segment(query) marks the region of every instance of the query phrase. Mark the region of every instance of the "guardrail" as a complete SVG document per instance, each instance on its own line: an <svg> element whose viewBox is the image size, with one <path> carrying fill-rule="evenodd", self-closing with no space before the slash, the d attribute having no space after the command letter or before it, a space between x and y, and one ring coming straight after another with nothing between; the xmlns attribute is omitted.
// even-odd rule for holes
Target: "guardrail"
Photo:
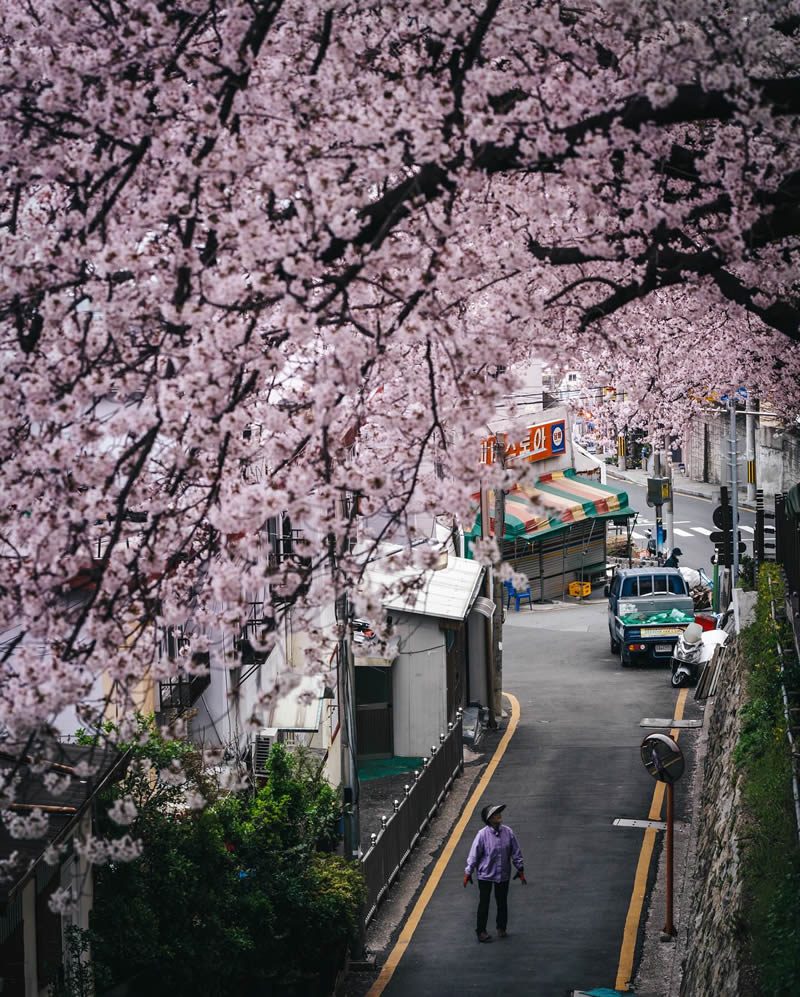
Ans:
<svg viewBox="0 0 800 997"><path fill-rule="evenodd" d="M455 723L448 723L448 732L439 734L440 745L431 745L431 755L423 759L423 768L414 772L413 782L406 786L403 799L395 801L393 814L382 818L382 830L377 834L372 834L370 847L361 860L367 890L364 923L366 927L432 818L443 801L454 780L463 770L462 714L459 709Z"/></svg>

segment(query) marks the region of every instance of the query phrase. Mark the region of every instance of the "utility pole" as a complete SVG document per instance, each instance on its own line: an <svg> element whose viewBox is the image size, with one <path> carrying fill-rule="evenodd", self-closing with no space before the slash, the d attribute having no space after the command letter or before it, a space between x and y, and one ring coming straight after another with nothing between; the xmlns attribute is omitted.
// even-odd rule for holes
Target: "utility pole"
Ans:
<svg viewBox="0 0 800 997"><path fill-rule="evenodd" d="M753 407L748 406L745 414L746 420L746 450L747 472L747 487L746 498L748 502L753 502L756 498L757 489L755 456L756 452L756 437L757 415L756 409L757 405L754 400Z"/></svg>
<svg viewBox="0 0 800 997"><path fill-rule="evenodd" d="M346 594L336 600L336 613L341 629L338 648L341 701L340 709L341 775L343 791L343 836L344 856L348 861L359 862L361 856L359 799L360 791L357 758L356 715L354 667L350 635L352 610ZM352 957L359 960L363 956L365 937L363 916L359 915L357 931L350 944Z"/></svg>
<svg viewBox="0 0 800 997"><path fill-rule="evenodd" d="M733 544L732 573L731 587L735 588L738 582L739 574L738 525L738 482L737 459L736 410L736 402L735 395L731 394L729 398L730 424L730 446L729 450L730 464L730 476Z"/></svg>
<svg viewBox="0 0 800 997"><path fill-rule="evenodd" d="M351 861L360 858L359 796L359 783L357 761L356 717L353 661L350 643L350 608L346 594L337 600L337 612L341 629L338 650L342 699L341 706L341 775L343 790L344 842L345 857Z"/></svg>
<svg viewBox="0 0 800 997"><path fill-rule="evenodd" d="M664 544L666 539L662 516L663 502L657 502L655 506L655 515L656 561L659 566L663 564L664 558L662 553ZM653 478L662 478L661 456L661 452L656 450L653 444Z"/></svg>
<svg viewBox="0 0 800 997"><path fill-rule="evenodd" d="M674 531L673 477L673 472L672 463L668 458L668 451L664 451L663 457L662 470L668 478L669 484L669 496L666 505L666 519L665 523L666 535L666 547L669 555L675 546Z"/></svg>
<svg viewBox="0 0 800 997"><path fill-rule="evenodd" d="M503 688L502 671L503 646L502 639L503 589L499 570L502 560L505 529L505 493L501 485L495 491L495 535L500 557L500 561L494 573L493 600L495 604L493 627L493 656L494 660L493 679L493 687L489 692L493 702L493 711L496 722L502 715L502 692ZM505 464L504 438L498 433L495 438L495 459L504 470Z"/></svg>
<svg viewBox="0 0 800 997"><path fill-rule="evenodd" d="M485 631L486 635L485 651L486 661L485 671L486 675L486 702L488 714L488 726L493 729L497 726L494 711L494 645L493 638L496 609L493 587L493 574L491 565L485 569L484 582L484 591L486 599L495 604L495 611L492 617L487 619ZM491 536L490 523L490 507L488 491L482 480L480 490L481 534L482 541L487 539Z"/></svg>

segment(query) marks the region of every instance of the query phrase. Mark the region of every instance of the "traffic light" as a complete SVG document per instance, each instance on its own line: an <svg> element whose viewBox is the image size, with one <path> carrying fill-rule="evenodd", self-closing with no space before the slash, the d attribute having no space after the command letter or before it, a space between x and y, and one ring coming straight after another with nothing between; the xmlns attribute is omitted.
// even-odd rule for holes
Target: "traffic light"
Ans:
<svg viewBox="0 0 800 997"><path fill-rule="evenodd" d="M715 545L715 554L717 558L716 563L727 567L731 567L733 562L733 542L732 529L716 532L710 534L709 538ZM738 553L743 555L746 551L746 544L741 538L741 533L737 534Z"/></svg>
<svg viewBox="0 0 800 997"><path fill-rule="evenodd" d="M720 530L726 531L732 529L732 508L728 503L719 505L715 508L712 514L712 519L715 526Z"/></svg>
<svg viewBox="0 0 800 997"><path fill-rule="evenodd" d="M708 538L715 544L715 558L711 562L732 568L734 551L733 546L733 512L729 502L728 489L723 486L720 490L720 505L715 508L712 514L713 523L717 528L717 532L712 532ZM737 533L738 551L743 554L746 548L741 539L741 534Z"/></svg>
<svg viewBox="0 0 800 997"><path fill-rule="evenodd" d="M669 502L670 498L670 482L668 477L649 477L647 480L647 492L646 501L649 506L660 506Z"/></svg>

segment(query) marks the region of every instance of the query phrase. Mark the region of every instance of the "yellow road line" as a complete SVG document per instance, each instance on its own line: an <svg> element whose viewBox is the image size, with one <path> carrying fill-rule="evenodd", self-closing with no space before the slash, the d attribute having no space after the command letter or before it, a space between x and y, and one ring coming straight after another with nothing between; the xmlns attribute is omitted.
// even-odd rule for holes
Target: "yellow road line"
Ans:
<svg viewBox="0 0 800 997"><path fill-rule="evenodd" d="M367 997L380 997L393 975L412 938L418 924L443 874L448 863L464 832L516 729L520 718L520 706L518 701L513 695L503 692L511 703L512 713L508 726L492 758L480 779L420 895L378 977L368 992Z"/></svg>
<svg viewBox="0 0 800 997"><path fill-rule="evenodd" d="M632 974L636 941L646 890L647 877L657 832L649 827L645 833L636 870L633 889L626 918L615 986L618 991L627 991ZM655 788L648 819L653 820L660 819L665 791L665 783L658 781ZM682 719L688 692L688 688L682 688L679 694L674 713L674 720ZM679 733L679 728L674 728L669 732L672 739L677 740Z"/></svg>

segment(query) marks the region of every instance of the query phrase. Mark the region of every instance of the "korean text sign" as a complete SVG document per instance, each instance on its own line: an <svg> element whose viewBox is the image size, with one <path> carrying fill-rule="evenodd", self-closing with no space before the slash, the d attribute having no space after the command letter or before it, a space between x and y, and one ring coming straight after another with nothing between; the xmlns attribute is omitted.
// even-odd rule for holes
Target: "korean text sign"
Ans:
<svg viewBox="0 0 800 997"><path fill-rule="evenodd" d="M506 465L516 459L532 462L564 454L566 450L566 432L565 421L563 419L530 427L526 436L518 442L509 444L507 436L503 435ZM495 462L494 438L490 437L481 441L481 463L489 465Z"/></svg>

